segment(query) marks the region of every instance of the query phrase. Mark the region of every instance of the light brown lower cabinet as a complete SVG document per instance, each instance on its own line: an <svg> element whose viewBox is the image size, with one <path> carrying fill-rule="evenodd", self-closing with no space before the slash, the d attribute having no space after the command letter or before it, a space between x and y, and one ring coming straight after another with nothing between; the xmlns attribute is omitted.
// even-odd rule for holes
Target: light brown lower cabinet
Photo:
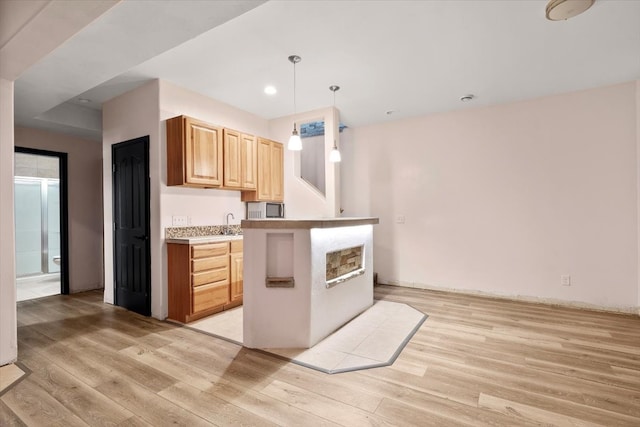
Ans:
<svg viewBox="0 0 640 427"><path fill-rule="evenodd" d="M243 301L243 241L231 241L230 268L230 296L231 304L240 305Z"/></svg>
<svg viewBox="0 0 640 427"><path fill-rule="evenodd" d="M228 241L193 245L168 243L168 318L174 320L186 323L242 304L242 288L243 248L241 240Z"/></svg>

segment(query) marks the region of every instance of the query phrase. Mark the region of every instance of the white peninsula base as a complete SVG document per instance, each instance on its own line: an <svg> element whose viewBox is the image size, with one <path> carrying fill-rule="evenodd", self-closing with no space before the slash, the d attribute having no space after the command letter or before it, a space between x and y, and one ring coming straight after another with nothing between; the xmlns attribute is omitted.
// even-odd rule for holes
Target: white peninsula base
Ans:
<svg viewBox="0 0 640 427"><path fill-rule="evenodd" d="M243 345L250 348L309 348L373 305L373 225L378 223L378 218L335 218L335 219L301 220L276 219L268 220L242 220L244 239L244 286ZM342 251L342 265L329 273L327 266L327 253ZM355 248L360 258L349 253L349 248ZM356 266L344 265L354 258Z"/></svg>

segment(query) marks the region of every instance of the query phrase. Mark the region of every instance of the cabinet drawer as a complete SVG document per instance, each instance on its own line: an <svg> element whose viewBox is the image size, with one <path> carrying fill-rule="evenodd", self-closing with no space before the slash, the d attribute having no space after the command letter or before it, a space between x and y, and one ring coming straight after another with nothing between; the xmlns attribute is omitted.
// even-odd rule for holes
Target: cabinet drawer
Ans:
<svg viewBox="0 0 640 427"><path fill-rule="evenodd" d="M229 302L229 295L228 284L211 284L193 288L193 297L192 301L193 307L193 313L213 308L217 306L223 305Z"/></svg>
<svg viewBox="0 0 640 427"><path fill-rule="evenodd" d="M233 253L243 252L243 240L233 240L235 241L230 241L230 252Z"/></svg>
<svg viewBox="0 0 640 427"><path fill-rule="evenodd" d="M191 248L191 258L200 258L227 255L229 246L228 242L221 242L219 243L214 243L198 245L193 245Z"/></svg>
<svg viewBox="0 0 640 427"><path fill-rule="evenodd" d="M194 273L208 270L222 268L227 266L227 256L223 256L219 257L215 257L196 259L191 260L191 268Z"/></svg>
<svg viewBox="0 0 640 427"><path fill-rule="evenodd" d="M218 284L229 284L229 271L227 267L223 268L197 273L192 274L192 286L197 287L203 285L209 284L214 282L218 282Z"/></svg>

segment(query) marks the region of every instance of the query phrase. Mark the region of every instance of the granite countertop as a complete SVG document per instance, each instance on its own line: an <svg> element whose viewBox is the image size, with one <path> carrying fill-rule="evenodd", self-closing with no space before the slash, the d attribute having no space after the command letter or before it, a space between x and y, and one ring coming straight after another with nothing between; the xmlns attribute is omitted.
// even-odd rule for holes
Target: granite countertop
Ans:
<svg viewBox="0 0 640 427"><path fill-rule="evenodd" d="M229 241L242 240L244 236L240 235L211 235L207 236L187 237L171 238L166 239L166 243L183 244L202 244Z"/></svg>
<svg viewBox="0 0 640 427"><path fill-rule="evenodd" d="M339 217L337 218L281 219L242 220L241 229L301 229L324 228L330 228L354 226L360 225L379 224L379 218L371 217Z"/></svg>

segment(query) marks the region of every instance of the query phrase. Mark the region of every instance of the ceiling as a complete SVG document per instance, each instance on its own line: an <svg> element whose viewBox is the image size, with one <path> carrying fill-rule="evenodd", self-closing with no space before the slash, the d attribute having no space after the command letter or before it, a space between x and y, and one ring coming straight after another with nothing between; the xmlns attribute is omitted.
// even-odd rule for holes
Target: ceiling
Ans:
<svg viewBox="0 0 640 427"><path fill-rule="evenodd" d="M100 109L103 102L157 77L268 119L293 114L293 66L286 58L293 53L303 57L297 68L297 113L329 106L334 102L329 85L340 85L335 101L345 124L352 127L428 114L511 102L640 79L640 0L598 0L590 10L567 21L552 22L545 19L546 0L420 1L144 1L124 0L116 4L20 75L15 84L15 115L17 124L66 132L99 140L101 133ZM264 86L274 85L278 93L266 96ZM474 101L461 103L460 96L474 94ZM69 14L73 13L73 1L68 1Z"/></svg>

